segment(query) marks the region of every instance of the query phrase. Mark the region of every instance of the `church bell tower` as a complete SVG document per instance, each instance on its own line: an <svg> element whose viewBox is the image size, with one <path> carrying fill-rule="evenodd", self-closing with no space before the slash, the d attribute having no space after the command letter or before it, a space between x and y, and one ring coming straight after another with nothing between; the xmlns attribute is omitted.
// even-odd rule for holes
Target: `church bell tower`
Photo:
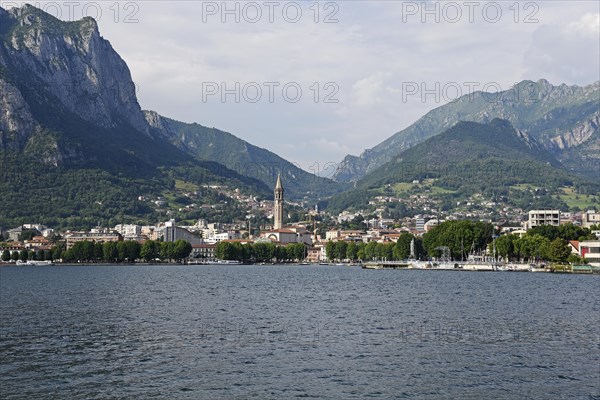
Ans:
<svg viewBox="0 0 600 400"><path fill-rule="evenodd" d="M278 174L276 185L274 191L274 229L281 229L283 226L283 216L284 194L284 190L282 185L281 180L280 174Z"/></svg>

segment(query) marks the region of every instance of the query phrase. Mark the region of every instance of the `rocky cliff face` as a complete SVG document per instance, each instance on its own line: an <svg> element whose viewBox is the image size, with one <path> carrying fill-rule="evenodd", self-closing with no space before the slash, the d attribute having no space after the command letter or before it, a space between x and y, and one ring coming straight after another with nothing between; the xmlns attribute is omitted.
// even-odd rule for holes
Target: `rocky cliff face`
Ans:
<svg viewBox="0 0 600 400"><path fill-rule="evenodd" d="M34 96L47 96L49 100L57 101L63 109L86 121L103 128L113 128L126 124L141 132L148 133L148 126L135 95L135 87L128 67L107 41L100 36L96 22L91 17L75 22L63 22L29 5L25 6L2 11L0 16L3 24L0 57L0 67L5 71L11 71L21 79L18 85L20 91L27 91ZM19 106L18 96L5 85L1 102L14 104L9 117L5 111L1 117L0 126L5 127L15 126L16 121L31 119L24 107ZM18 129L22 136L32 129Z"/></svg>
<svg viewBox="0 0 600 400"><path fill-rule="evenodd" d="M19 150L25 145L27 141L39 127L35 122L28 105L17 88L5 80L0 77L0 148L5 148L13 150Z"/></svg>
<svg viewBox="0 0 600 400"><path fill-rule="evenodd" d="M600 138L600 111L590 118L576 125L571 129L565 131L551 139L551 144L556 148L561 150L570 149L568 148L579 146L591 140Z"/></svg>

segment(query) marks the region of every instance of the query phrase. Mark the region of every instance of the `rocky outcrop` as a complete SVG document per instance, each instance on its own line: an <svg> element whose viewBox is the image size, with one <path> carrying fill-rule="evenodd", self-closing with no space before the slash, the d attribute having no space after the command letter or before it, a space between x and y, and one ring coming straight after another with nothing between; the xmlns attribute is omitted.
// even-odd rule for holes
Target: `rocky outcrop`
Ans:
<svg viewBox="0 0 600 400"><path fill-rule="evenodd" d="M552 138L551 142L554 147L563 150L573 147L579 146L587 142L595 136L596 138L600 136L600 113L596 113L591 119L587 120L560 134Z"/></svg>
<svg viewBox="0 0 600 400"><path fill-rule="evenodd" d="M136 98L135 87L129 70L126 64L114 50L108 41L100 36L96 22L91 18L73 22L63 22L29 5L18 8L12 8L8 12L4 11L3 22L13 27L3 34L2 45L9 61L2 59L2 65L19 73L27 83L29 90L39 95L51 97L70 112L87 121L104 128L112 128L126 124L144 133L148 133L148 126Z"/></svg>
<svg viewBox="0 0 600 400"><path fill-rule="evenodd" d="M5 149L18 150L23 148L27 141L39 127L35 122L28 105L19 91L16 87L4 80L0 78L0 149Z"/></svg>

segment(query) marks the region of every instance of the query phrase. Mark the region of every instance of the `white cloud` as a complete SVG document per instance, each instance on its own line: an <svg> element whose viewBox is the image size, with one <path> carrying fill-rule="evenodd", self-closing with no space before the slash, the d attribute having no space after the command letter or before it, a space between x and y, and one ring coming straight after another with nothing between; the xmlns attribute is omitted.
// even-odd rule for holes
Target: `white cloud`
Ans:
<svg viewBox="0 0 600 400"><path fill-rule="evenodd" d="M369 106L379 104L382 100L381 96L384 89L383 73L377 73L365 78L357 81L352 87L352 97L355 104L359 106Z"/></svg>
<svg viewBox="0 0 600 400"><path fill-rule="evenodd" d="M584 85L600 80L600 14L587 14L566 23L540 26L533 34L531 45L524 55L524 64L526 68L523 77L536 78L545 78L555 84L563 83Z"/></svg>
<svg viewBox="0 0 600 400"><path fill-rule="evenodd" d="M600 13L592 14L594 13L588 13L584 15L578 20L571 22L567 24L566 29L569 32L573 32L598 39L600 32Z"/></svg>

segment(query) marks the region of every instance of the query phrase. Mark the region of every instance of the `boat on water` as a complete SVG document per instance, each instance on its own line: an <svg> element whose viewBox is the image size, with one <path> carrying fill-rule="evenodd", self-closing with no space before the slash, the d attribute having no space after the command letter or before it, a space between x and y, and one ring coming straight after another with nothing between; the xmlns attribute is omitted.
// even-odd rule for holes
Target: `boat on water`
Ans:
<svg viewBox="0 0 600 400"><path fill-rule="evenodd" d="M224 264L227 265L237 265L241 264L241 262L237 260L220 260L216 263L222 265Z"/></svg>
<svg viewBox="0 0 600 400"><path fill-rule="evenodd" d="M187 262L187 265L237 265L241 264L241 262L236 260L191 260Z"/></svg>
<svg viewBox="0 0 600 400"><path fill-rule="evenodd" d="M24 261L18 260L16 263L17 266L52 266L55 264L51 261L44 261L32 260Z"/></svg>

